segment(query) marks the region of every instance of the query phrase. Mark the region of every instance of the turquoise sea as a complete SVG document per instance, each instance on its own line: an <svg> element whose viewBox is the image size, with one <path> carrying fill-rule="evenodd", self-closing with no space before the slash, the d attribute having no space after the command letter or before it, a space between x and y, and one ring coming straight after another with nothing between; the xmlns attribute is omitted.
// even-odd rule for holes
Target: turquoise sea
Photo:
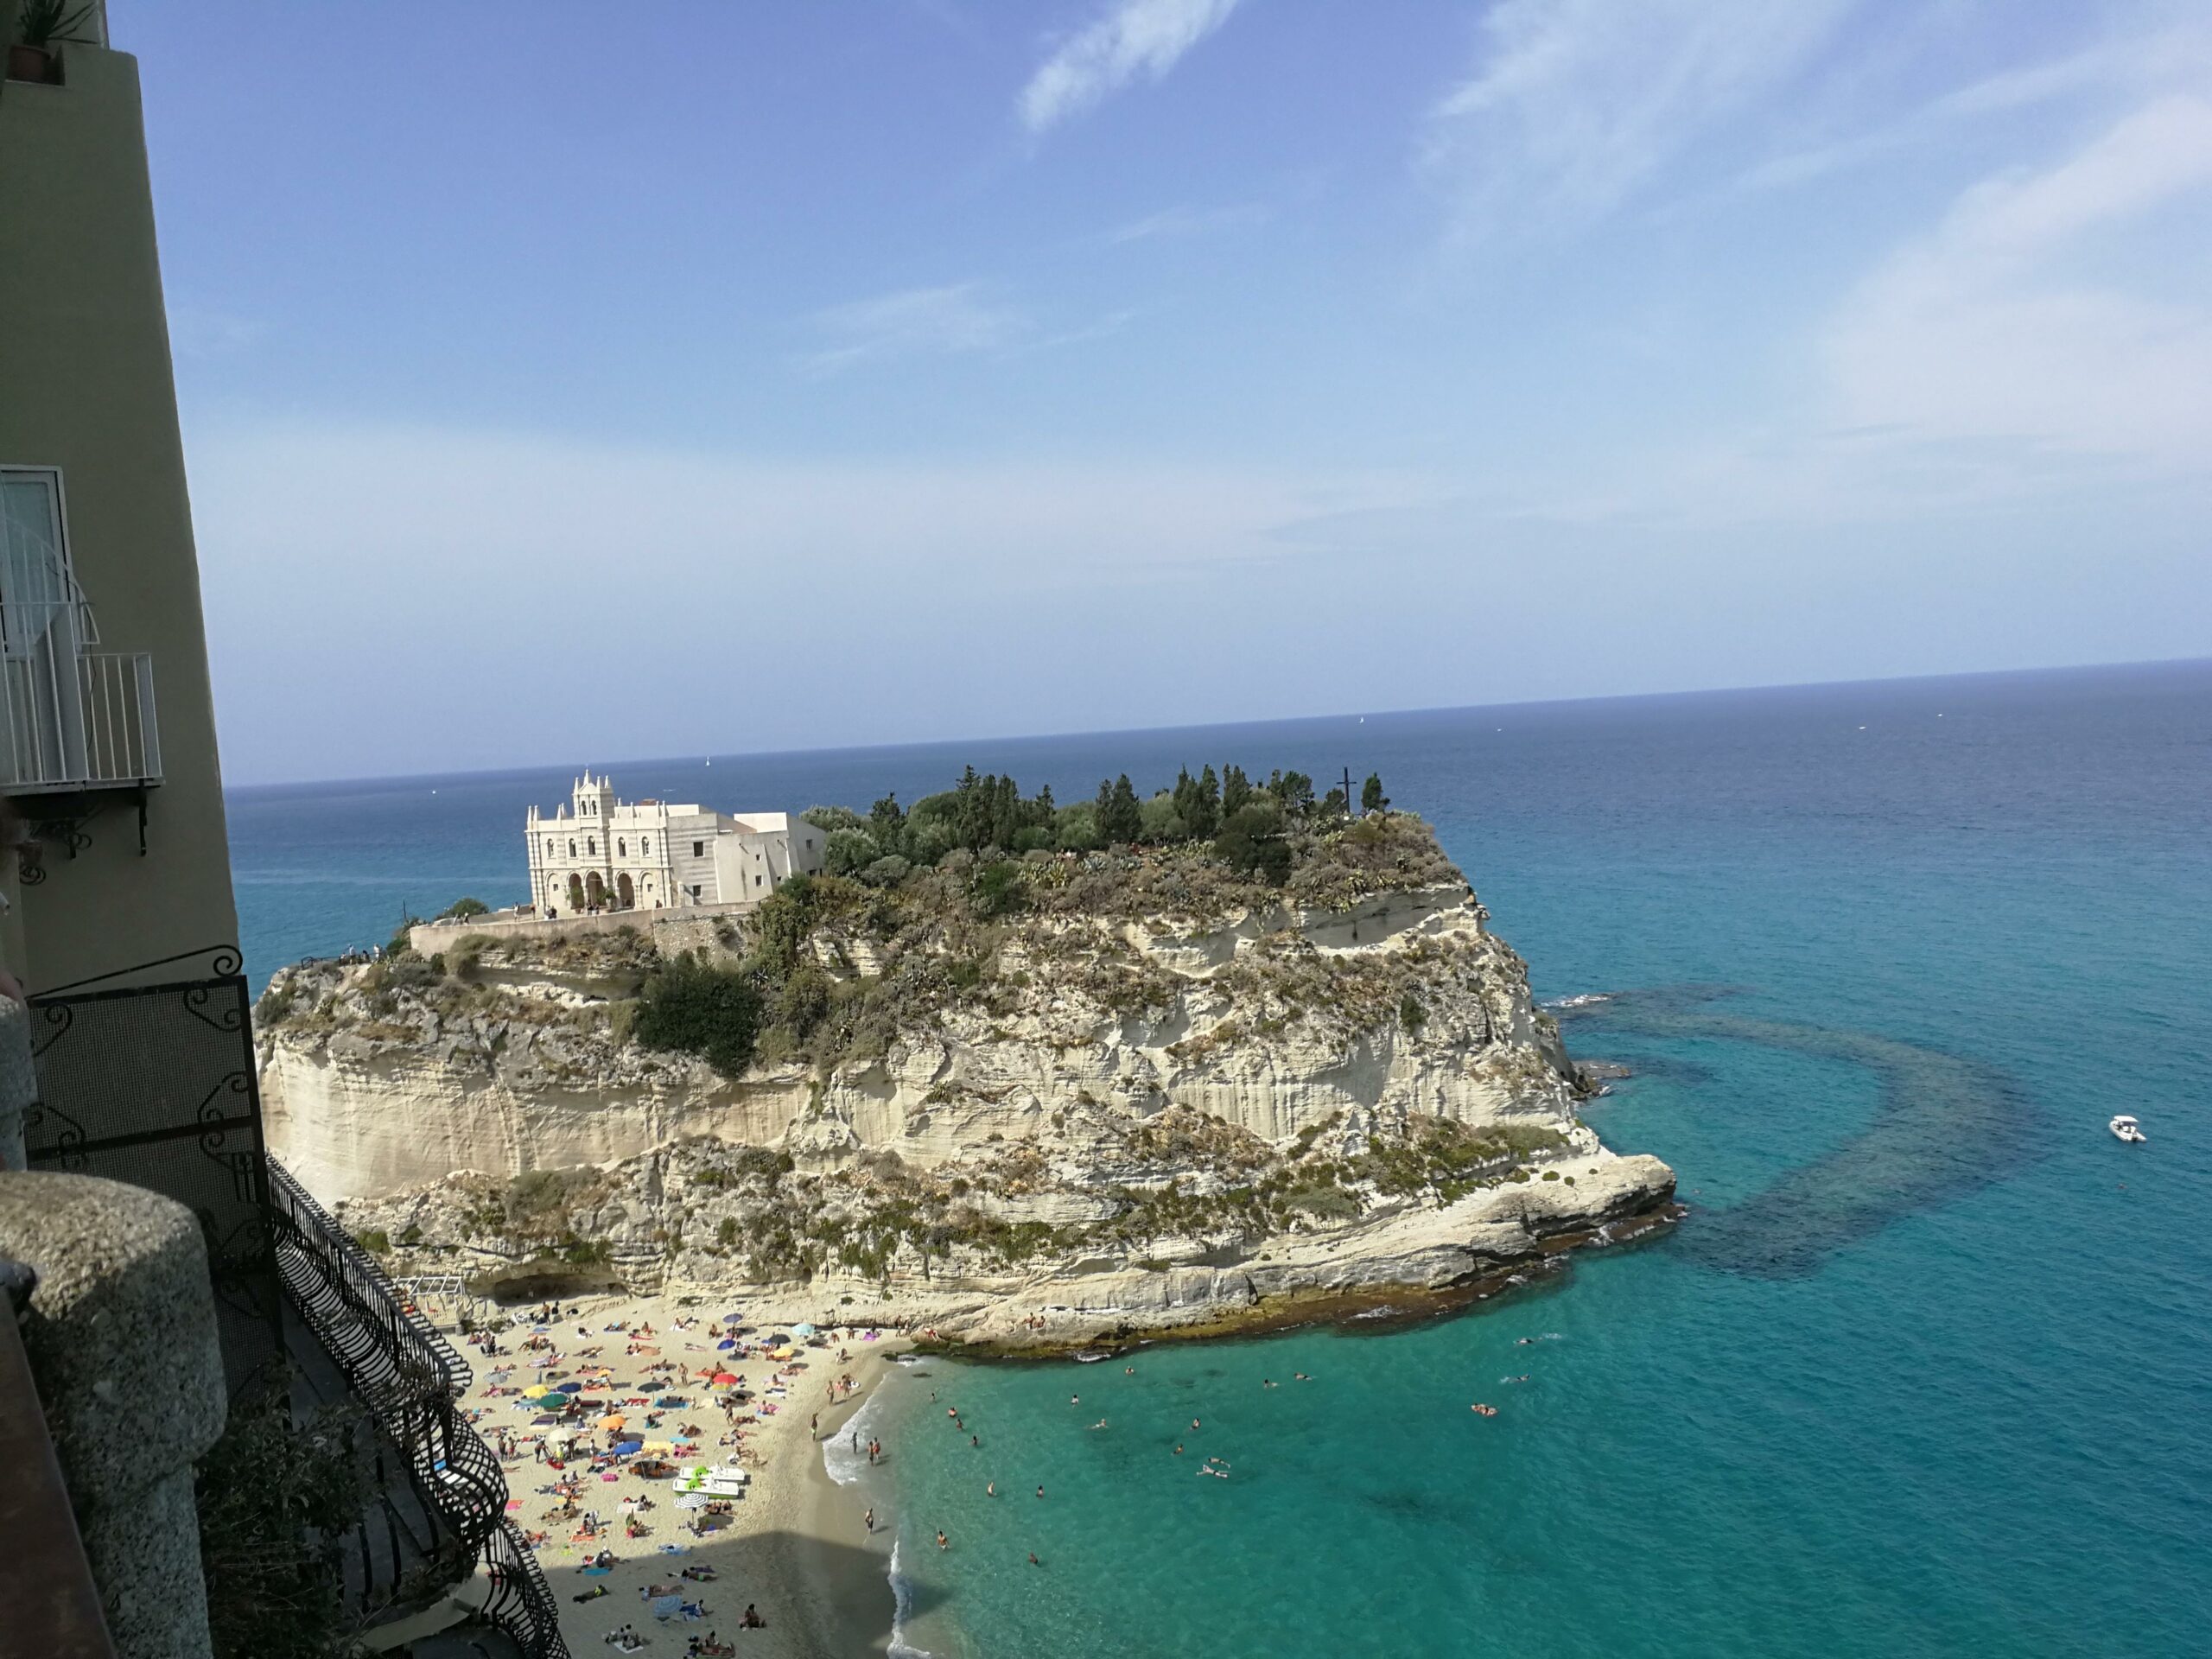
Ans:
<svg viewBox="0 0 2212 1659"><path fill-rule="evenodd" d="M891 1452L879 1502L897 1520L908 1642L940 1656L1631 1655L2190 1655L2212 1645L2212 663L803 755L611 765L622 791L768 807L922 793L969 760L1069 793L1125 767L1142 787L1201 760L1382 773L1395 802L1429 816L1550 999L1604 995L1568 1012L1569 1046L1635 1069L1589 1116L1612 1145L1668 1158L1692 1213L1672 1234L1441 1323L1150 1351L1097 1365L929 1365L874 1408ZM558 772L235 792L232 822L249 970L386 935L402 906L519 897L521 806L566 792ZM2151 1144L2123 1147L2104 1128L2121 1110L2141 1116ZM955 1402L981 1449L944 1421Z"/></svg>

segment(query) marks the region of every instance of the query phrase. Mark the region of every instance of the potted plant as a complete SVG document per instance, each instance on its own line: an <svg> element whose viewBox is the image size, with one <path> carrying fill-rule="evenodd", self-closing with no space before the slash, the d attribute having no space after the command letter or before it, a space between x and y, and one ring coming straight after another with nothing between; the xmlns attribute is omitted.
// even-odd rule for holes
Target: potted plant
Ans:
<svg viewBox="0 0 2212 1659"><path fill-rule="evenodd" d="M16 40L8 48L7 76L8 79L43 83L56 79L54 43L86 38L75 33L92 14L90 3L72 4L70 0L23 0L17 19Z"/></svg>

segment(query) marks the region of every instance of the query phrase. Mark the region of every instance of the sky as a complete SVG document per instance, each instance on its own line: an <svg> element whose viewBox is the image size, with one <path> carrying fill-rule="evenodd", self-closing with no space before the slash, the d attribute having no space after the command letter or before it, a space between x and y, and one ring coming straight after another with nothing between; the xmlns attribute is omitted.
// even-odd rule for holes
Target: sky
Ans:
<svg viewBox="0 0 2212 1659"><path fill-rule="evenodd" d="M864 5L469 3L436 9L110 0L115 44L138 55L226 776L245 783L1206 721L2212 654L2212 8L2155 0L875 0Z"/></svg>

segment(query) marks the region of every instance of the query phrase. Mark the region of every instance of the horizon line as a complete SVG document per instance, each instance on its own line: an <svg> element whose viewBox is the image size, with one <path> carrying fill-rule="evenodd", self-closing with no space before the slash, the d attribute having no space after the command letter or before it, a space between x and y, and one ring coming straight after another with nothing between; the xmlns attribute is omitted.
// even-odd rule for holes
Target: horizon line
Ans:
<svg viewBox="0 0 2212 1659"><path fill-rule="evenodd" d="M1837 690L1953 681L1984 681L2117 671L2212 666L2212 655L2041 665L2034 667L1877 676L1858 679L1777 682L1460 704L1445 704L1165 724L911 740L896 742L811 745L695 755L632 756L612 762L589 762L584 769L698 763L717 760L737 762L815 755L885 753L971 744L1042 743L1078 737L1104 738L1147 736L1180 731L1216 730L1515 709L1530 710L1781 692ZM339 776L222 785L225 796L257 791L499 778L577 766L575 761L544 761L428 772Z"/></svg>

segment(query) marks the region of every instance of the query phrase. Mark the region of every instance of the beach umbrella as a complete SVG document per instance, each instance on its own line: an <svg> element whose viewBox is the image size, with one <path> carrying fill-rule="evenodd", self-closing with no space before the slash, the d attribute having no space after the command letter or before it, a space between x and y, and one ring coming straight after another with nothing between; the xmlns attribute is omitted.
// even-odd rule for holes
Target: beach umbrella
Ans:
<svg viewBox="0 0 2212 1659"><path fill-rule="evenodd" d="M626 1421L625 1416L618 1413L611 1413L601 1419L597 1426L604 1429L613 1430L625 1427Z"/></svg>
<svg viewBox="0 0 2212 1659"><path fill-rule="evenodd" d="M547 1385L539 1383L531 1385L522 1391L522 1397L528 1399L537 1399L555 1391Z"/></svg>
<svg viewBox="0 0 2212 1659"><path fill-rule="evenodd" d="M726 1387L734 1385L741 1380L737 1375L726 1371L719 1371L711 1377L712 1385L717 1387Z"/></svg>
<svg viewBox="0 0 2212 1659"><path fill-rule="evenodd" d="M792 1325L791 1330L793 1334L802 1338L811 1337L817 1333L817 1327L810 1323L802 1322Z"/></svg>
<svg viewBox="0 0 2212 1659"><path fill-rule="evenodd" d="M643 1441L636 1440L619 1441L613 1448L614 1455L624 1456L634 1454L641 1449Z"/></svg>
<svg viewBox="0 0 2212 1659"><path fill-rule="evenodd" d="M569 1381L556 1384L556 1391L563 1394L572 1395L580 1394L585 1386L580 1382Z"/></svg>
<svg viewBox="0 0 2212 1659"><path fill-rule="evenodd" d="M664 1440L645 1441L639 1448L648 1455L667 1456L674 1454L675 1447L671 1442Z"/></svg>
<svg viewBox="0 0 2212 1659"><path fill-rule="evenodd" d="M741 1323L743 1317L741 1312L733 1311L723 1314L719 1322L733 1325Z"/></svg>
<svg viewBox="0 0 2212 1659"><path fill-rule="evenodd" d="M653 1598L650 1604L652 1617L663 1621L679 1616L683 1608L683 1599L679 1594Z"/></svg>
<svg viewBox="0 0 2212 1659"><path fill-rule="evenodd" d="M728 1351L734 1348L737 1345L734 1338L724 1338L716 1344L717 1351Z"/></svg>

